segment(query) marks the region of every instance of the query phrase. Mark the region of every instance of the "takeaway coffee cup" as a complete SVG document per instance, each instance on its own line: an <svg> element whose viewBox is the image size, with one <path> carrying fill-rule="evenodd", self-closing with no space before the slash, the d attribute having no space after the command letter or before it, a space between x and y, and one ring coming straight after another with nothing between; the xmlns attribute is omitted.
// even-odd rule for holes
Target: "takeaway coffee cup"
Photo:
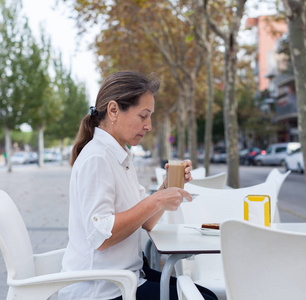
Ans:
<svg viewBox="0 0 306 300"><path fill-rule="evenodd" d="M182 160L169 160L168 165L169 163L168 174L168 187L177 187L182 189L184 188L185 176L185 168L187 167L187 163Z"/></svg>

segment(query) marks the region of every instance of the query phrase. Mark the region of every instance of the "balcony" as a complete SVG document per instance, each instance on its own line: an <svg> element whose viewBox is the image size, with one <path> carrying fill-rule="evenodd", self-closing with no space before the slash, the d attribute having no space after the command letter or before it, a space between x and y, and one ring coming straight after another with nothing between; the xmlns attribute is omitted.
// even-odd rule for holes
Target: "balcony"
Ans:
<svg viewBox="0 0 306 300"><path fill-rule="evenodd" d="M276 109L276 115L274 120L277 122L278 121L295 118L297 118L298 114L297 111L297 107L296 103L290 103L285 105L279 106L277 104Z"/></svg>

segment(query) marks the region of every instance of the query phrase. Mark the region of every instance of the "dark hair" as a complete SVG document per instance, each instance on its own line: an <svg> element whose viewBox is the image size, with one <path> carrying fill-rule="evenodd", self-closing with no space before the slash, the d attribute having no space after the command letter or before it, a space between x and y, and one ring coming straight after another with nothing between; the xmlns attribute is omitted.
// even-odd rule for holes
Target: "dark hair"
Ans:
<svg viewBox="0 0 306 300"><path fill-rule="evenodd" d="M139 98L148 91L154 95L155 95L159 89L160 85L160 81L151 75L148 77L137 72L131 71L121 71L113 74L106 78L103 82L98 93L95 106L95 111L91 114L86 115L82 120L79 129L71 155L70 164L73 165L77 157L83 148L93 137L95 127L99 126L101 121L106 117L108 104L112 100L117 102L120 110L127 111L132 106L137 106L139 103Z"/></svg>

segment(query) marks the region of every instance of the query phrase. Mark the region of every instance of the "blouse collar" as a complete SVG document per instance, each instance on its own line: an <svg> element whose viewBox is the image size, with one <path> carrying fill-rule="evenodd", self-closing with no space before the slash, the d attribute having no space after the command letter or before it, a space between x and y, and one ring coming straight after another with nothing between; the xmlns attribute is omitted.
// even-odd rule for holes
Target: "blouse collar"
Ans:
<svg viewBox="0 0 306 300"><path fill-rule="evenodd" d="M94 136L93 138L98 140L108 148L115 156L121 165L123 163L126 158L132 159L132 154L126 145L123 149L121 145L120 145L114 137L104 130L100 128L96 127L95 126Z"/></svg>

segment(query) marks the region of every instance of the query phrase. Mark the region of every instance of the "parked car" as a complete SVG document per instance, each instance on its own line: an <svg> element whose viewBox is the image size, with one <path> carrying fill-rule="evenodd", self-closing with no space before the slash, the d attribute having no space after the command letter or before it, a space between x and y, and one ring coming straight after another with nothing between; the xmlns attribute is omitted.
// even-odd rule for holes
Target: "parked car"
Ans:
<svg viewBox="0 0 306 300"><path fill-rule="evenodd" d="M278 143L270 145L267 149L260 154L255 157L254 162L257 165L284 165L285 167L285 159L291 152L302 146L297 142L290 142L288 143Z"/></svg>
<svg viewBox="0 0 306 300"><path fill-rule="evenodd" d="M304 171L304 165L303 154L301 150L301 147L300 147L290 153L285 159L285 164L286 170L288 170L295 171L299 173L303 173Z"/></svg>
<svg viewBox="0 0 306 300"><path fill-rule="evenodd" d="M37 163L38 159L37 153L35 152L17 151L19 152L16 152L12 155L11 160L12 164L22 164Z"/></svg>
<svg viewBox="0 0 306 300"><path fill-rule="evenodd" d="M26 152L20 151L22 152L16 152L12 155L11 159L11 163L14 164L24 164L28 163L28 154Z"/></svg>
<svg viewBox="0 0 306 300"><path fill-rule="evenodd" d="M239 160L240 164L245 165L253 165L255 157L261 153L262 149L261 149L257 147L251 147L249 148L244 149L240 151L239 152Z"/></svg>
<svg viewBox="0 0 306 300"><path fill-rule="evenodd" d="M28 163L38 163L38 154L35 152L29 152L28 155Z"/></svg>
<svg viewBox="0 0 306 300"><path fill-rule="evenodd" d="M225 147L217 147L213 149L215 150L214 151L211 160L214 163L226 163L227 158L226 149Z"/></svg>

